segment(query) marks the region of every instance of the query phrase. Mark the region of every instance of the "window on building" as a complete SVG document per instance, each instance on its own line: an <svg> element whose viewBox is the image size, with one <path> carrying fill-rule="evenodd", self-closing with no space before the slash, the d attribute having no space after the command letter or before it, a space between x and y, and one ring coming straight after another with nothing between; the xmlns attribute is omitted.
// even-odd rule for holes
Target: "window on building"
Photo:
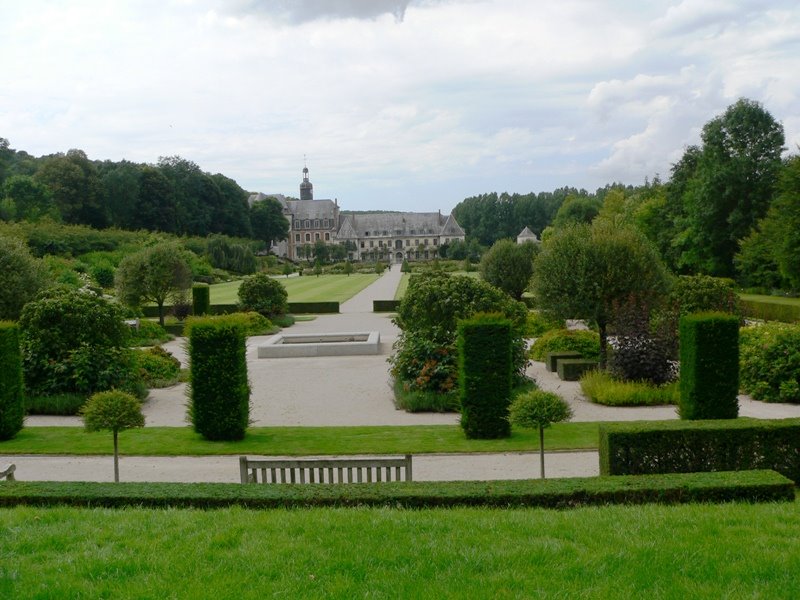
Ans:
<svg viewBox="0 0 800 600"><path fill-rule="evenodd" d="M370 248L373 248L374 246L374 241L370 240Z"/></svg>
<svg viewBox="0 0 800 600"><path fill-rule="evenodd" d="M368 237L370 234L370 232L368 231L365 232L365 237Z"/></svg>
<svg viewBox="0 0 800 600"><path fill-rule="evenodd" d="M406 239L405 241L405 245L406 247L410 246L410 239Z"/></svg>
<svg viewBox="0 0 800 600"><path fill-rule="evenodd" d="M329 226L329 221L328 219L324 219L323 222L323 228L328 228Z"/></svg>
<svg viewBox="0 0 800 600"><path fill-rule="evenodd" d="M306 219L304 223L304 228L306 229L310 229L311 225L311 224L310 220Z"/></svg>
<svg viewBox="0 0 800 600"><path fill-rule="evenodd" d="M360 246L362 249L365 248L365 241L361 241L360 244Z"/></svg>
<svg viewBox="0 0 800 600"><path fill-rule="evenodd" d="M399 236L402 235L402 230L398 229L395 230L395 235Z"/></svg>
<svg viewBox="0 0 800 600"><path fill-rule="evenodd" d="M311 237L309 233L306 233L305 236L305 240L306 242L310 242L311 241Z"/></svg>
<svg viewBox="0 0 800 600"><path fill-rule="evenodd" d="M414 240L415 246L419 246L420 240L418 239L416 239Z"/></svg>
<svg viewBox="0 0 800 600"><path fill-rule="evenodd" d="M319 241L320 239L320 235L319 233L315 233L315 241Z"/></svg>
<svg viewBox="0 0 800 600"><path fill-rule="evenodd" d="M325 241L330 241L330 234L331 233L327 232L325 234Z"/></svg>
<svg viewBox="0 0 800 600"><path fill-rule="evenodd" d="M293 226L297 229L301 229L302 228L301 221L299 220L295 220L295 225Z"/></svg>
<svg viewBox="0 0 800 600"><path fill-rule="evenodd" d="M379 240L378 245L380 246L378 247L383 247L383 240Z"/></svg>
<svg viewBox="0 0 800 600"><path fill-rule="evenodd" d="M299 243L301 239L301 235L298 233L296 234L295 235L295 242Z"/></svg>
<svg viewBox="0 0 800 600"><path fill-rule="evenodd" d="M438 245L438 238L433 238L433 245L436 246Z"/></svg>
<svg viewBox="0 0 800 600"><path fill-rule="evenodd" d="M430 239L426 238L424 240L424 244L426 247L429 243L429 240Z"/></svg>
<svg viewBox="0 0 800 600"><path fill-rule="evenodd" d="M320 227L320 220L318 219L317 218L314 222L314 227L315 229L319 229Z"/></svg>
<svg viewBox="0 0 800 600"><path fill-rule="evenodd" d="M387 230L383 230L382 234L383 236L387 236L388 235L388 231Z"/></svg>

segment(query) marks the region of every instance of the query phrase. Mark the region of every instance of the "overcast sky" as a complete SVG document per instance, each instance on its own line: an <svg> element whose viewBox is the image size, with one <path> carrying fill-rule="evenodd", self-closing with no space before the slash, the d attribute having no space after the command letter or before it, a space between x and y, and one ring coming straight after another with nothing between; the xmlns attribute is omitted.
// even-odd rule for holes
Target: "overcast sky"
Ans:
<svg viewBox="0 0 800 600"><path fill-rule="evenodd" d="M785 128L788 148L797 153L800 136L800 4L795 0L682 0L617 1L583 0L197 0L83 1L0 0L0 137L36 156L80 148L91 158L155 163L160 156L179 155L197 163L203 170L233 177L245 190L297 195L305 155L316 198L337 198L344 209L448 211L466 197L482 193L548 191L566 184L591 190L614 180L637 185L658 172L665 178L687 144L698 143L701 126L742 96L760 101Z"/></svg>

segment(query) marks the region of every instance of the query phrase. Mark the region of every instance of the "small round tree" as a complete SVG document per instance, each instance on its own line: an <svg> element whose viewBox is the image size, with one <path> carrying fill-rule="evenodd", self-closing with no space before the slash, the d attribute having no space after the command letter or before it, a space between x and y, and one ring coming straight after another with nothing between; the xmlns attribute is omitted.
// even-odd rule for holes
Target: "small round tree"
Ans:
<svg viewBox="0 0 800 600"><path fill-rule="evenodd" d="M95 393L81 409L86 431L90 432L104 430L109 430L113 432L114 454L114 481L119 483L118 436L119 431L144 426L145 421L141 409L141 403L130 394L116 390Z"/></svg>
<svg viewBox="0 0 800 600"><path fill-rule="evenodd" d="M258 273L244 279L239 287L238 296L242 310L257 312L269 318L276 315L284 315L288 310L288 293L282 284L265 273Z"/></svg>
<svg viewBox="0 0 800 600"><path fill-rule="evenodd" d="M520 245L509 239L504 239L496 242L483 256L480 263L480 273L484 280L504 291L516 300L520 300L528 287L533 273L533 261L539 250L539 245L529 241Z"/></svg>
<svg viewBox="0 0 800 600"><path fill-rule="evenodd" d="M518 396L512 402L509 408L509 419L512 424L527 428L538 428L540 440L540 456L541 478L545 479L544 446L544 429L549 427L553 423L569 420L573 414L571 407L557 394L540 390L533 390Z"/></svg>

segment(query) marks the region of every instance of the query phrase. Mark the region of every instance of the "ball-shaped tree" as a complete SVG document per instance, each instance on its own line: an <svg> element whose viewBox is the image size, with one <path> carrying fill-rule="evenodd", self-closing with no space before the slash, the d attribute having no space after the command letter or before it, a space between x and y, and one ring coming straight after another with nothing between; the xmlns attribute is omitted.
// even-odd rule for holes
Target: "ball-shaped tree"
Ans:
<svg viewBox="0 0 800 600"><path fill-rule="evenodd" d="M114 454L114 481L119 483L118 435L119 431L137 427L143 427L145 422L140 403L136 398L127 393L115 390L93 394L81 409L86 431L90 432L104 430L109 430L113 432Z"/></svg>
<svg viewBox="0 0 800 600"><path fill-rule="evenodd" d="M257 312L269 318L276 315L284 315L288 310L288 293L280 282L265 273L258 273L244 279L239 287L238 296L242 310Z"/></svg>
<svg viewBox="0 0 800 600"><path fill-rule="evenodd" d="M515 397L509 408L509 419L512 424L527 428L538 428L540 441L540 458L541 478L545 478L544 445L544 429L548 428L553 423L569 420L573 414L571 407L557 394L540 390L533 390Z"/></svg>

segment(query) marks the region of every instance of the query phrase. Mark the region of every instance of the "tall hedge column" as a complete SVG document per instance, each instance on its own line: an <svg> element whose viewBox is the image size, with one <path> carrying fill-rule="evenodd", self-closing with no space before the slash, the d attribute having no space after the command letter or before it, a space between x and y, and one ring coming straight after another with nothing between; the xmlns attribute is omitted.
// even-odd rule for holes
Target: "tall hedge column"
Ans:
<svg viewBox="0 0 800 600"><path fill-rule="evenodd" d="M12 439L23 427L24 411L22 361L19 338L19 329L17 324L9 321L0 321L0 440Z"/></svg>
<svg viewBox="0 0 800 600"><path fill-rule="evenodd" d="M192 294L193 314L197 316L207 315L210 311L210 289L207 283L195 283L192 287Z"/></svg>
<svg viewBox="0 0 800 600"><path fill-rule="evenodd" d="M512 366L512 341L511 322L498 315L480 315L459 324L458 335L459 380L462 410L461 425L468 438L491 439L510 436L511 429L508 419L508 409L510 402Z"/></svg>
<svg viewBox="0 0 800 600"><path fill-rule="evenodd" d="M739 359L739 322L736 316L723 313L698 313L685 316L680 321L680 396L679 413L682 419L732 419L738 417Z"/></svg>
<svg viewBox="0 0 800 600"><path fill-rule="evenodd" d="M195 430L209 440L239 440L244 437L249 420L250 390L248 382L245 349L245 332L242 326L222 319L208 317L192 320L189 337L190 376L190 393L189 416Z"/></svg>

